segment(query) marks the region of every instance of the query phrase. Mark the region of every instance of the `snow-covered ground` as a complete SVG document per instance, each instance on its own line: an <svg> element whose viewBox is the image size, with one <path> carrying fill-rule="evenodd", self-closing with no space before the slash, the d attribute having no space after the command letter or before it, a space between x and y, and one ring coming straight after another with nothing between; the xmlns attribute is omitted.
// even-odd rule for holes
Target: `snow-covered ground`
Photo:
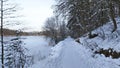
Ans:
<svg viewBox="0 0 120 68"><path fill-rule="evenodd" d="M26 45L24 45L26 49L27 47L27 54L30 56L32 56L32 62L33 64L37 64L38 62L42 62L42 60L43 60L50 54L51 46L49 46L50 44L50 39L47 39L43 36L22 36L21 39L24 43ZM13 36L5 36L4 39L4 41L9 41L14 38L16 37Z"/></svg>
<svg viewBox="0 0 120 68"><path fill-rule="evenodd" d="M30 67L28 68L120 68L120 58L114 59L112 59L111 55L110 57L106 57L102 54L94 54L94 50L98 50L96 49L102 48L104 49L113 48L115 51L120 52L120 27L119 29L120 23L120 19L118 18L117 17L118 29L113 33L111 33L113 26L111 22L109 22L105 25L93 31L93 33L97 33L100 35L94 38L90 39L86 36L84 37L80 37L80 43L76 42L75 40L70 37L66 38L65 40L61 41L53 47L49 46L49 40L45 40L43 36L25 36L23 41L26 43L25 47L29 49L28 54L31 54L33 57L34 64ZM92 48L93 50L91 50Z"/></svg>
<svg viewBox="0 0 120 68"><path fill-rule="evenodd" d="M120 67L119 65L120 59L115 59L107 58L102 55L95 55L93 58L93 54L91 50L87 49L83 46L80 44L76 42L71 38L69 38L65 39L64 41L62 41L56 45L56 46L52 48L52 51L49 57L48 59L47 57L47 61L44 67L42 68L118 68Z"/></svg>
<svg viewBox="0 0 120 68"><path fill-rule="evenodd" d="M112 33L111 33L113 26L111 22L110 22L103 26L93 31L93 33L98 33L99 35L99 36L92 39L90 39L86 36L87 37L81 37L80 40L81 43L79 43L75 42L75 40L69 37L64 40L60 42L49 50L50 51L46 58L37 62L38 63L33 64L30 68L120 68L120 58L116 59L112 59L111 57L106 57L102 54L94 54L93 51L96 50L100 48L109 49L107 48L112 48L118 52L120 52L120 27L119 29L120 23L120 19L116 19L118 24L118 28L116 32ZM92 52L91 47L93 50ZM104 34L103 32L104 30Z"/></svg>
<svg viewBox="0 0 120 68"><path fill-rule="evenodd" d="M50 51L49 57L48 55L45 59L41 60L34 64L29 68L119 68L120 66L120 59L112 59L111 57L107 57L107 58L103 55L94 55L92 51L81 44L76 42L75 41L75 40L69 37L68 38L60 42L54 47L51 48L51 53Z"/></svg>
<svg viewBox="0 0 120 68"><path fill-rule="evenodd" d="M43 37L45 36L25 36L26 39L23 40L25 44L25 47L29 50L28 53L33 56L34 63L35 63L44 59L49 55L50 50L51 46L49 46L49 40L47 40Z"/></svg>

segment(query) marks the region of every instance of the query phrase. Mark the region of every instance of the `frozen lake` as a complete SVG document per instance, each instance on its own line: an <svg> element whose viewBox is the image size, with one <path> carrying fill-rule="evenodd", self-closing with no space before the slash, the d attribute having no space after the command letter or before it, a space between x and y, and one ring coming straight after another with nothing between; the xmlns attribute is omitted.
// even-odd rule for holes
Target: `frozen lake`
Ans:
<svg viewBox="0 0 120 68"><path fill-rule="evenodd" d="M35 62L39 60L43 59L48 56L51 49L51 46L49 46L49 39L47 39L43 36L22 36L22 39L25 44L24 46L29 50L27 52L28 54L33 56ZM4 38L5 41L9 41L10 39L15 38L11 36L7 36L5 37Z"/></svg>

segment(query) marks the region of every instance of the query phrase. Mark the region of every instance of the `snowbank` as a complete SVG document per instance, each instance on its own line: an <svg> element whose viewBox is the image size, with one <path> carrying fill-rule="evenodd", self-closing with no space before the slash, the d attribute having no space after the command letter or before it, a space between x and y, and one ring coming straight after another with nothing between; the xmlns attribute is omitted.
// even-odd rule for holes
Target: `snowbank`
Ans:
<svg viewBox="0 0 120 68"><path fill-rule="evenodd" d="M118 26L118 29L113 33L111 33L113 26L114 25L110 22L105 25L93 31L93 33L98 33L99 35L99 36L92 39L90 39L87 37L81 37L80 40L81 43L79 43L75 42L75 40L69 37L64 40L60 42L49 50L50 51L46 53L48 54L45 59L38 62L33 65L29 68L120 68L120 58L116 59L112 59L111 57L106 57L102 54L94 54L94 51L100 48L106 49L111 48L112 48L117 51L120 52L120 29ZM120 19L117 18L116 20L118 25L119 26L120 26ZM32 49L34 48L31 48L35 46L31 46L30 50L31 49ZM33 51L32 51L33 53L35 52Z"/></svg>
<svg viewBox="0 0 120 68"><path fill-rule="evenodd" d="M107 58L102 55L95 55L93 58L93 54L91 50L90 52L90 50L85 48L85 47L80 44L76 42L71 38L69 38L65 39L64 41L62 41L56 45L56 46L52 48L52 51L50 55L47 60L47 62L44 67L45 68L119 68L119 67L118 63L114 63L115 62L120 62L120 61L114 60L114 62L113 61L111 58Z"/></svg>

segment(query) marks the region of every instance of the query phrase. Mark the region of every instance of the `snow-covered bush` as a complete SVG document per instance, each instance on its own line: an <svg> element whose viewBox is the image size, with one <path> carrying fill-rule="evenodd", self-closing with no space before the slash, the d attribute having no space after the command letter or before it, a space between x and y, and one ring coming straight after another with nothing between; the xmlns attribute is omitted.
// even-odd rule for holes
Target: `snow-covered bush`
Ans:
<svg viewBox="0 0 120 68"><path fill-rule="evenodd" d="M29 59L29 62L31 60L29 56L28 58L28 55L26 53L27 49L23 46L24 44L20 35L19 36L20 32L15 33L17 34L15 38L11 39L6 45L5 50L5 58L6 62L5 60L5 66L9 68L23 68L27 66L29 65L27 64L29 64L27 60Z"/></svg>

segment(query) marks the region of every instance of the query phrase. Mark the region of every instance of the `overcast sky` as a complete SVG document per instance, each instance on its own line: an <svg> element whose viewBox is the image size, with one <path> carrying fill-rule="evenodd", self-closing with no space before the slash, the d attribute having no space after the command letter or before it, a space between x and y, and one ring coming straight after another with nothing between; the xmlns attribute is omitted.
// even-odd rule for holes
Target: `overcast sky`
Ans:
<svg viewBox="0 0 120 68"><path fill-rule="evenodd" d="M23 19L24 26L23 27L31 28L30 29L26 31L37 31L41 30L41 26L42 27L44 23L47 18L53 15L53 9L50 7L54 4L54 0L17 0L17 1L19 5L22 9L23 10L19 10L22 14L24 16Z"/></svg>

